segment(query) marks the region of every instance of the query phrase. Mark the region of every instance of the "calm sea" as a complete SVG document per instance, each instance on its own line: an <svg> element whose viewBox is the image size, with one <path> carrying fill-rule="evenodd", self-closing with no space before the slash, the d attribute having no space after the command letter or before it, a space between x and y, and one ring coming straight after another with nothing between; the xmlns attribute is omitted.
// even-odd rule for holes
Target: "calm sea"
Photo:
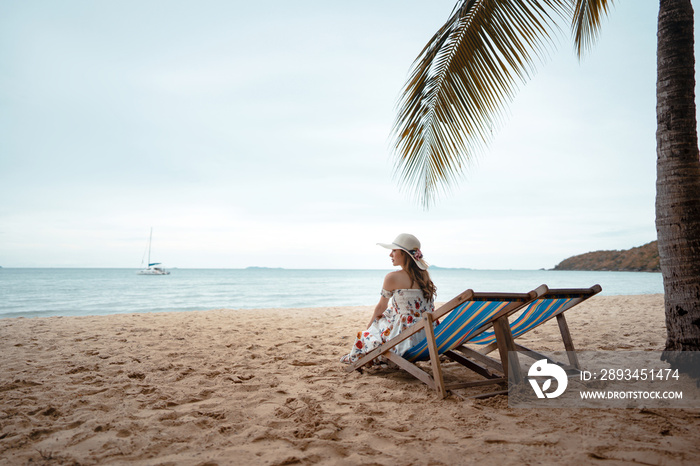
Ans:
<svg viewBox="0 0 700 466"><path fill-rule="evenodd" d="M74 269L52 268L40 269L0 268L0 318L96 315L141 312L188 311L226 308L234 309L267 308L309 308L327 306L373 305L377 302L383 278L389 270L299 270L277 269L174 269L169 276L141 276L132 269ZM438 301L447 301L464 290L526 292L544 283L551 288L602 286L604 295L623 295L663 293L661 273L530 271L435 269L430 273L438 289Z"/></svg>

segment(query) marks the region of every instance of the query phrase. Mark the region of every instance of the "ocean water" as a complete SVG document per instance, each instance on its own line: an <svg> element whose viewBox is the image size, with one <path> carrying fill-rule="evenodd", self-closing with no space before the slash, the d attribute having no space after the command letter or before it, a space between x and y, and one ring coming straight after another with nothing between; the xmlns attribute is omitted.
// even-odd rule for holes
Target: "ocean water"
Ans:
<svg viewBox="0 0 700 466"><path fill-rule="evenodd" d="M389 270L300 270L278 269L173 269L168 276L139 276L134 269L0 268L0 318L97 315L143 312L169 312L220 309L310 308L329 306L374 305L378 300L383 278ZM600 284L605 295L625 295L664 293L660 273L481 270L451 269L433 269L431 275L438 289L438 301L446 301L467 289L479 291L526 292L546 283L550 288L585 287Z"/></svg>

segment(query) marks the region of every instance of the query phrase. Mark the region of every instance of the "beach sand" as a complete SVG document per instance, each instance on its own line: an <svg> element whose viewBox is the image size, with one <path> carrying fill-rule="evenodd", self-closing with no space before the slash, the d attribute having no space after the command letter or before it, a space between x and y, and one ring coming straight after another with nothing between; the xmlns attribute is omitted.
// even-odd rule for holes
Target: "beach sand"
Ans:
<svg viewBox="0 0 700 466"><path fill-rule="evenodd" d="M403 371L384 369L347 373L339 361L372 311L370 306L280 310L219 310L179 313L126 314L94 317L17 318L0 320L0 464L142 464L157 465L272 464L472 464L700 464L700 409L509 409L506 395L480 400L451 396L441 401L428 387ZM663 295L597 296L566 313L577 350L662 350L665 338ZM549 322L521 340L531 347L546 350L563 350L556 322ZM480 380L480 376L462 371L467 379ZM448 376L455 369L447 363Z"/></svg>

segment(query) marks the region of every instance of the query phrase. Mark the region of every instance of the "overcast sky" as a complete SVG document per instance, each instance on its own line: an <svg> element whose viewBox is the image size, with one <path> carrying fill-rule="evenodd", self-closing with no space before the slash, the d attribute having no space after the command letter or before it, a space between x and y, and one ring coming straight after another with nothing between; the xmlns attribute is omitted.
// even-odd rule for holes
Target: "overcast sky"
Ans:
<svg viewBox="0 0 700 466"><path fill-rule="evenodd" d="M390 137L397 100L414 57L450 14L454 0L279 1L253 2L219 0L187 1L1 0L0 15L0 265L6 267L139 267L153 226L153 258L168 267L390 268L389 252L374 245L409 231L420 238L427 261L440 266L488 269L548 269L571 255L602 249L625 249L654 241L656 25L658 1L618 0L594 49L579 63L566 30L548 61L518 93L493 141L457 186L427 212L394 181Z"/></svg>

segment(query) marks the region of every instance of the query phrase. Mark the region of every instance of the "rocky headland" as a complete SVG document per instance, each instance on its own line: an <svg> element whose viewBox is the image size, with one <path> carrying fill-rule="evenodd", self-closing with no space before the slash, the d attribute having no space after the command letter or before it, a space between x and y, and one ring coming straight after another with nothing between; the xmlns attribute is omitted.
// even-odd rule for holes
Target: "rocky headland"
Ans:
<svg viewBox="0 0 700 466"><path fill-rule="evenodd" d="M555 266L554 270L574 270L597 271L625 271L658 272L660 271L658 248L656 240L642 246L633 248L626 250L607 250L591 252L571 257L561 262Z"/></svg>

